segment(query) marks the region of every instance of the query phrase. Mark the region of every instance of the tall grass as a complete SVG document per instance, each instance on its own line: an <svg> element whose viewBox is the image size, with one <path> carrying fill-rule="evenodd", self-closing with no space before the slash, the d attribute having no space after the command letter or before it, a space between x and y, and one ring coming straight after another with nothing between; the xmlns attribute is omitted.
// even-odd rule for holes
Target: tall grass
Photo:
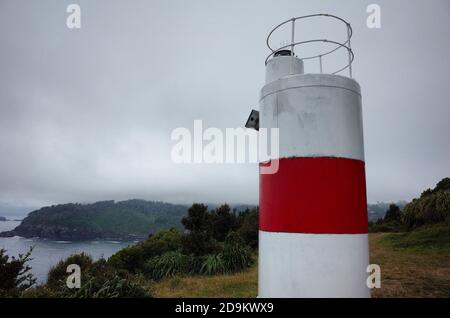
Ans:
<svg viewBox="0 0 450 318"><path fill-rule="evenodd" d="M170 251L158 256L152 258L144 264L144 272L146 276L152 279L157 280L166 277L174 276L178 274L189 274L195 270L195 260L193 256L185 255L178 251Z"/></svg>
<svg viewBox="0 0 450 318"><path fill-rule="evenodd" d="M200 270L200 274L207 275L211 275L222 274L226 272L227 270L224 260L222 258L222 254L218 253L220 254L211 254L206 256L201 266Z"/></svg>
<svg viewBox="0 0 450 318"><path fill-rule="evenodd" d="M221 253L207 255L200 269L200 273L206 275L211 275L238 272L251 266L253 260L251 250L248 246L243 243L241 238L235 233L231 233L225 242L223 250Z"/></svg>

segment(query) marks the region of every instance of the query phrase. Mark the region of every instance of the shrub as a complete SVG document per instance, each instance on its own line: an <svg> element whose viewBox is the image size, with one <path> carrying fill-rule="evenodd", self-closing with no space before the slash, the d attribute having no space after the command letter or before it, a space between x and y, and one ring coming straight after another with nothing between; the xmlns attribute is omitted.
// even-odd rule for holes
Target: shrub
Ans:
<svg viewBox="0 0 450 318"><path fill-rule="evenodd" d="M239 215L239 219L240 227L237 232L241 236L245 243L247 245L254 249L258 248L258 233L259 227L258 210L259 209L255 208L251 210L247 209Z"/></svg>
<svg viewBox="0 0 450 318"><path fill-rule="evenodd" d="M145 262L154 257L170 251L180 250L181 246L182 235L175 229L170 229L168 230L160 231L154 234L150 235L148 239L142 243L134 246L130 246L117 252L108 259L108 265L117 270L125 270L131 273L137 273L142 271L144 266Z"/></svg>
<svg viewBox="0 0 450 318"><path fill-rule="evenodd" d="M48 271L47 286L54 287L58 285L64 284L68 276L67 269L68 265L72 264L76 264L80 266L81 272L83 273L88 270L88 269L93 263L92 257L84 252L78 254L74 254L70 256L64 260L61 260L54 266Z"/></svg>
<svg viewBox="0 0 450 318"><path fill-rule="evenodd" d="M208 205L194 203L188 210L186 216L182 218L182 224L184 225L185 229L191 232L198 232L211 231L211 220L210 215L208 212Z"/></svg>
<svg viewBox="0 0 450 318"><path fill-rule="evenodd" d="M427 224L433 224L443 222L450 216L450 190L442 190L422 196L420 199L414 199L404 207L403 221L406 226L411 229Z"/></svg>
<svg viewBox="0 0 450 318"><path fill-rule="evenodd" d="M389 208L386 212L383 221L386 222L394 222L401 223L402 213L400 209L397 205L393 204L390 204Z"/></svg>
<svg viewBox="0 0 450 318"><path fill-rule="evenodd" d="M199 256L214 252L217 246L217 242L213 237L213 231L212 218L207 206L202 204L194 204L188 209L188 214L182 219L182 223L188 232L188 233L183 236L182 245L183 253L188 255L193 254Z"/></svg>
<svg viewBox="0 0 450 318"><path fill-rule="evenodd" d="M248 247L238 233L232 232L226 237L224 248L222 254L222 259L227 272L237 272L249 267L253 262L253 260L250 248Z"/></svg>
<svg viewBox="0 0 450 318"><path fill-rule="evenodd" d="M237 229L239 225L235 214L231 210L230 205L225 204L210 212L211 225L212 229L212 234L215 239L220 242L224 241L228 233Z"/></svg>
<svg viewBox="0 0 450 318"><path fill-rule="evenodd" d="M59 294L60 297L75 298L146 298L151 297L148 291L130 277L124 276L114 272L105 272L107 273L97 274L91 273L87 276L79 289L72 289L64 288Z"/></svg>
<svg viewBox="0 0 450 318"><path fill-rule="evenodd" d="M193 254L197 256L201 256L217 252L220 250L220 244L207 232L191 232L183 236L182 243L182 249L183 253L188 255Z"/></svg>
<svg viewBox="0 0 450 318"><path fill-rule="evenodd" d="M147 260L151 258L165 253L171 251L175 251L180 249L182 245L182 236L180 232L173 228L171 229L157 232L154 234L150 235L148 239L142 244L142 251L144 260Z"/></svg>
<svg viewBox="0 0 450 318"><path fill-rule="evenodd" d="M93 263L91 258L85 254L76 254L59 263L57 269L54 273L61 273L61 268L65 268L65 264L78 263L82 269L81 276L81 287L78 289L68 289L65 279L68 273L64 273L64 278L58 278L56 274L48 276L53 283L43 286L50 291L49 297L78 298L101 298L134 297L149 297L150 293L145 289L139 283L135 281L135 277L126 271L116 271L110 268L107 262L103 258ZM39 295L44 294L45 298L46 289L37 289L34 294L30 291L29 297L33 297L35 294Z"/></svg>
<svg viewBox="0 0 450 318"><path fill-rule="evenodd" d="M169 277L174 276L178 274L189 274L195 270L195 264L194 257L192 256L185 255L178 251L171 251L155 257L149 260L144 266L144 273L149 277L154 280L158 280L164 277Z"/></svg>
<svg viewBox="0 0 450 318"><path fill-rule="evenodd" d="M134 246L130 246L123 249L117 252L111 256L108 260L108 265L117 270L125 270L130 272L135 273L141 269L143 262L143 253L141 244Z"/></svg>

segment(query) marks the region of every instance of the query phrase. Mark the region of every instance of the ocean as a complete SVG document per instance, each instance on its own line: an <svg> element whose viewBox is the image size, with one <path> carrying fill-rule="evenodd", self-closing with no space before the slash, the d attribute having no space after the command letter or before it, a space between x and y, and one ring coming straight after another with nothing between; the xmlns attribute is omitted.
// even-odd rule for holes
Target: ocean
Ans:
<svg viewBox="0 0 450 318"><path fill-rule="evenodd" d="M137 242L123 241L57 241L42 239L28 239L16 236L11 238L0 238L0 247L7 250L6 255L17 257L20 252L22 254L27 252L31 246L35 246L32 253L32 260L28 263L32 267L31 271L39 284L45 283L47 279L47 274L50 268L56 264L59 260L64 259L72 254L84 252L92 256L95 260L102 257L107 258L122 248L135 244ZM0 232L11 230L20 224L20 221L0 221Z"/></svg>

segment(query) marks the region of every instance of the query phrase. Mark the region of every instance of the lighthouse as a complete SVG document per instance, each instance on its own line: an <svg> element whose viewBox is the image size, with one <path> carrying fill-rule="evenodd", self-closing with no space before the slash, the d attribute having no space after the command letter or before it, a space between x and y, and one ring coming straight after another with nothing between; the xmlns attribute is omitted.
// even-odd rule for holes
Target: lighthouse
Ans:
<svg viewBox="0 0 450 318"><path fill-rule="evenodd" d="M252 118L258 116L258 129L278 129L279 149L277 157L260 158L259 239L259 297L370 297L370 291L366 284L367 274L366 270L369 263L368 242L368 225L365 178L361 90L359 85L352 77L352 63L354 56L351 47L352 28L344 19L328 14L317 14L289 19L270 31L267 43L271 52L266 61L266 82L260 93L259 110ZM295 36L295 25L301 20L327 18L342 24L347 40L342 43L328 39L308 39L299 42ZM274 49L270 43L271 36L282 26L291 25L290 43ZM312 56L300 57L302 44L323 43L334 45L333 49ZM323 61L340 50L345 52L345 62L336 69L325 70ZM317 61L317 71L309 73L305 70L305 61ZM262 173L263 167L276 161L278 166L275 173Z"/></svg>

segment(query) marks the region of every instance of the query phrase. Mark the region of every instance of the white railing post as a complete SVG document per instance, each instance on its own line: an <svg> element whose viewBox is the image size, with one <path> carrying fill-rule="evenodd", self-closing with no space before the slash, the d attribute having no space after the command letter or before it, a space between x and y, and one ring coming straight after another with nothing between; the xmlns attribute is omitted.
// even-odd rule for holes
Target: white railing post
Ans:
<svg viewBox="0 0 450 318"><path fill-rule="evenodd" d="M294 51L295 35L295 18L292 18L292 24L291 41L291 55L294 56Z"/></svg>
<svg viewBox="0 0 450 318"><path fill-rule="evenodd" d="M351 38L350 30L350 26L351 25L347 24L347 31L348 43L348 47L350 50L348 51L349 67L349 75L351 79L352 77L352 68L351 51L350 53L351 47L351 43L350 36Z"/></svg>
<svg viewBox="0 0 450 318"><path fill-rule="evenodd" d="M319 59L320 71L321 75L323 72L322 59L322 55L319 55Z"/></svg>

